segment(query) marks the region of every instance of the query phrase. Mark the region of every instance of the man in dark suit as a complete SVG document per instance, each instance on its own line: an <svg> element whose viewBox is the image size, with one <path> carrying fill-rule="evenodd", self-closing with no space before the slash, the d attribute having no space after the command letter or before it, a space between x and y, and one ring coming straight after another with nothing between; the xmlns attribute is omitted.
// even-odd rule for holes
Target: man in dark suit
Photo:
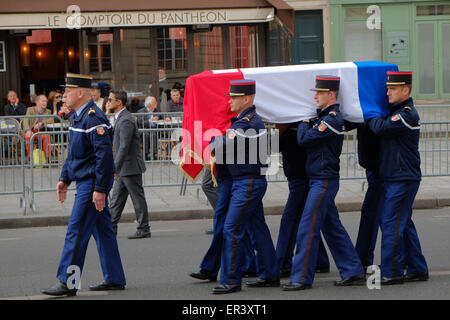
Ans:
<svg viewBox="0 0 450 320"><path fill-rule="evenodd" d="M14 116L19 122L20 120L19 116L23 116L27 113L27 108L24 104L20 102L18 97L15 91L12 90L8 92L7 98L9 103L4 106L4 115L7 116Z"/></svg>
<svg viewBox="0 0 450 320"><path fill-rule="evenodd" d="M139 129L157 129L157 122L160 116L153 114L160 111L157 109L158 105L156 98L153 96L147 96L144 103L144 107L138 110L137 113L145 113L145 115L138 116L137 121L137 125ZM158 153L157 138L157 132L155 131L145 130L145 132L141 132L141 137L142 143L144 147L144 152L145 160L157 160Z"/></svg>
<svg viewBox="0 0 450 320"><path fill-rule="evenodd" d="M116 170L115 177L115 183L112 196L111 207L111 214L114 232L117 234L117 226L129 194L130 194L135 210L138 225L136 233L128 238L130 239L147 238L151 236L148 218L148 209L144 192L142 178L142 174L146 169L140 149L140 142L136 120L126 108L127 95L125 91L112 90L109 95L110 110L115 113L115 119L113 145L114 155L114 162Z"/></svg>

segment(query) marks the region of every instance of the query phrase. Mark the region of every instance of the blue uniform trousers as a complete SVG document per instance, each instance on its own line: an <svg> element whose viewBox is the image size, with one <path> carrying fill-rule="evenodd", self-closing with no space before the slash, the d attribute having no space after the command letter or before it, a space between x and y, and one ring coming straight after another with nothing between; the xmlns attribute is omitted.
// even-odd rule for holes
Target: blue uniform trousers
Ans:
<svg viewBox="0 0 450 320"><path fill-rule="evenodd" d="M223 230L226 216L231 198L232 185L233 181L232 178L228 178L218 182L218 188L219 196L214 215L213 231L214 233L210 246L203 259L200 265L200 268L212 272L218 272L220 268L223 240ZM245 255L244 265L242 269L245 272L256 273L256 257L253 248L252 243L254 243L252 231L247 229L247 236L250 239L245 239L244 255Z"/></svg>
<svg viewBox="0 0 450 320"><path fill-rule="evenodd" d="M381 245L381 273L382 277L399 277L403 276L403 267L407 264L407 273L423 273L429 271L426 262L421 250L419 239L413 222L411 218L412 214L412 206L420 184L420 181L401 181L399 182L385 181L383 185L384 187L384 204L381 219L382 238Z"/></svg>
<svg viewBox="0 0 450 320"><path fill-rule="evenodd" d="M66 283L68 275L67 270L69 266L74 265L78 266L82 272L86 252L91 235L95 238L99 255L104 280L113 283L125 285L126 281L119 253L117 241L113 231L110 213L108 206L101 212L97 211L92 200L92 196L94 189L94 182L92 178L76 182L76 191L75 200L69 222L62 254L57 273L57 277L61 282Z"/></svg>
<svg viewBox="0 0 450 320"><path fill-rule="evenodd" d="M236 284L240 284L242 280L241 276L245 259L246 238L246 230L249 229L253 231L257 255L258 277L262 279L270 279L279 278L279 270L276 261L275 251L269 230L265 221L262 200L267 188L267 182L265 178L261 179L241 179L233 181L232 194L228 211L225 220L223 234L224 239L222 251L221 266L220 283L229 285Z"/></svg>
<svg viewBox="0 0 450 320"><path fill-rule="evenodd" d="M294 255L294 250L296 239L299 222L301 217L308 192L308 179L293 179L288 181L289 193L288 198L283 213L280 224L279 233L276 248L276 254L278 266L280 267L280 272L291 271L292 263L292 259ZM320 239L317 268L325 268L329 267L329 263L328 256L321 237Z"/></svg>
<svg viewBox="0 0 450 320"><path fill-rule="evenodd" d="M377 170L368 170L366 172L368 186L362 206L361 211L361 215L359 229L355 248L363 266L369 266L373 264L375 247L377 238L378 230L380 223L381 210L383 207L383 190L382 181Z"/></svg>
<svg viewBox="0 0 450 320"><path fill-rule="evenodd" d="M297 250L294 260L291 273L291 282L297 282L311 285L314 279L319 245L320 231L322 231L323 235L342 278L344 279L364 273L362 265L351 241L339 218L339 214L335 205L334 200L339 188L339 180L318 180L310 179L310 188L300 222L297 237Z"/></svg>

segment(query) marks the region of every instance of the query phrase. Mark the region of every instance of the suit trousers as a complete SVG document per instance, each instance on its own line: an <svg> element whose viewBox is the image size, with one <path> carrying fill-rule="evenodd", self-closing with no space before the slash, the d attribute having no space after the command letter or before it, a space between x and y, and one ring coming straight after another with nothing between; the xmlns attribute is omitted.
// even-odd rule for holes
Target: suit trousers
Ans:
<svg viewBox="0 0 450 320"><path fill-rule="evenodd" d="M276 248L276 254L278 265L280 268L280 272L291 271L292 261L294 254L294 250L299 223L304 207L309 188L307 179L293 179L288 180L289 194L281 219L278 238ZM322 240L322 238L320 238L317 268L325 268L329 267L329 262L326 250Z"/></svg>
<svg viewBox="0 0 450 320"><path fill-rule="evenodd" d="M133 203L138 224L137 230L147 232L150 230L149 224L148 209L142 179L142 173L137 175L125 176L118 176L114 184L114 187L112 192L111 209L112 222L115 233L117 233L117 226L121 217L125 205L129 194L130 195Z"/></svg>
<svg viewBox="0 0 450 320"><path fill-rule="evenodd" d="M218 189L214 187L212 178L210 170L204 169L204 173L202 179L202 186L201 184L202 189L206 196L209 202L215 211L218 202L219 194Z"/></svg>
<svg viewBox="0 0 450 320"><path fill-rule="evenodd" d="M365 273L354 247L348 234L344 228L339 218L339 214L334 201L339 188L339 180L322 180L310 179L310 188L300 222L297 235L297 251L293 263L291 274L291 282L297 282L311 285L314 279L320 240L320 232L321 230L341 276L343 279Z"/></svg>
<svg viewBox="0 0 450 320"><path fill-rule="evenodd" d="M415 226L412 220L412 206L421 181L384 181L384 204L381 219L382 240L381 243L381 276L390 278L403 276L403 268L407 264L407 273L415 274L427 272L428 268L424 257L422 253L420 243Z"/></svg>
<svg viewBox="0 0 450 320"><path fill-rule="evenodd" d="M92 197L94 189L94 182L91 178L76 182L76 191L75 200L69 222L64 245L57 273L57 277L61 282L66 283L68 276L68 268L73 265L78 266L82 272L89 240L92 234L96 242L101 266L103 273L103 279L109 282L126 285L124 272L121 261L117 241L112 228L110 213L107 202L105 209L101 212L97 211L92 201Z"/></svg>
<svg viewBox="0 0 450 320"><path fill-rule="evenodd" d="M380 221L381 211L383 207L383 190L382 181L377 170L366 169L366 174L368 186L362 206L361 211L361 215L358 233L355 248L363 266L369 266L373 264L374 257L374 253Z"/></svg>
<svg viewBox="0 0 450 320"><path fill-rule="evenodd" d="M258 277L262 279L270 279L279 278L279 270L276 260L275 250L269 230L265 221L262 200L267 188L267 182L265 178L261 179L245 178L247 179L233 179L232 192L230 203L225 220L223 234L224 238L221 261L221 266L220 283L230 285L242 283L242 273L245 262L245 249L247 245L247 229L253 230L254 240L254 244L257 254Z"/></svg>
<svg viewBox="0 0 450 320"><path fill-rule="evenodd" d="M221 263L221 258L223 243L223 231L226 215L228 210L231 197L232 185L233 181L230 177L221 181L218 181L218 193L219 195L216 208L214 214L213 228L214 232L210 246L203 259L200 265L201 269L216 273L219 271ZM256 273L256 257L252 246L253 240L252 242L253 235L249 229L246 234L248 238L244 240L245 246L244 248L245 252L244 254L245 258L242 272L247 273Z"/></svg>

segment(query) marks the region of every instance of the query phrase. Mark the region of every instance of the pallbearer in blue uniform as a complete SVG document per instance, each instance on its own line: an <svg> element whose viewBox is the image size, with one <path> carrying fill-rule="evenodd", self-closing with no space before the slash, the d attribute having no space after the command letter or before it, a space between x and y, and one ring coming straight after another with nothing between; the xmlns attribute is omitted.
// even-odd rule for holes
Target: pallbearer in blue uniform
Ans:
<svg viewBox="0 0 450 320"><path fill-rule="evenodd" d="M238 117L232 120L232 126L225 136L215 139L215 147L217 160L223 157L217 157L217 150L225 149L224 155L227 169L233 179L231 200L224 225L223 235L224 239L221 262L220 285L213 289L213 294L220 294L229 293L241 290L242 270L245 259L244 254L246 245L246 229L250 228L254 234L255 248L257 252L258 280L246 283L250 287L279 286L279 270L276 262L275 251L269 230L265 222L262 200L267 188L267 183L264 173L266 165L267 152L263 143L268 143L263 137L267 137L264 125L254 106L255 88L255 80L237 80L230 82L230 99L231 111L238 113Z"/></svg>
<svg viewBox="0 0 450 320"><path fill-rule="evenodd" d="M339 188L339 159L342 149L344 130L344 121L339 111L339 104L337 104L337 95L341 78L333 76L316 76L315 99L319 109L317 122L311 128L308 120L300 122L297 131L298 143L301 147L305 147L307 152L306 171L309 181L310 188L300 222L297 237L297 249L292 268L290 282L282 286L284 291L296 290L302 290L311 288L314 278L321 230L338 268L342 279L335 282L335 285L342 286L361 284L365 284L365 273L358 256L350 239L340 220L334 200Z"/></svg>
<svg viewBox="0 0 450 320"><path fill-rule="evenodd" d="M123 290L126 283L116 238L113 231L110 213L107 201L107 196L113 184L114 166L112 150L112 128L104 113L98 108L91 98L90 90L92 77L74 74L67 74L64 97L66 104L74 111L70 118L68 155L63 167L57 187L57 193L58 199L61 203L65 201L68 187L71 182L76 181L76 191L75 200L69 222L64 246L57 274L59 282L51 288L41 291L45 294L58 296L65 295L75 295L78 288L73 286L73 282L67 283L69 276L71 280L80 275L83 268L88 242L93 234L96 241L104 280L101 284L88 288L92 290Z"/></svg>
<svg viewBox="0 0 450 320"><path fill-rule="evenodd" d="M289 193L287 201L281 219L276 249L277 262L280 268L280 277L286 277L290 276L298 226L309 189L307 176L305 171L306 159L306 153L305 149L298 146L297 141L297 123L289 124L276 124L276 128L279 129L280 138L279 139L280 151L282 154L283 171L288 181ZM329 272L329 261L325 247L320 237L318 259L316 269L316 273L324 273Z"/></svg>
<svg viewBox="0 0 450 320"><path fill-rule="evenodd" d="M380 147L380 166L384 189L384 199L381 220L382 239L381 244L381 284L387 285L392 284L400 284L406 281L428 280L428 268L422 252L418 236L412 218L412 206L421 181L420 156L418 149L420 133L420 121L419 116L410 97L412 78L412 72L387 72L387 93L389 100L390 115L386 119L379 117L369 120L368 124L372 131L381 138ZM407 271L405 276L403 268L406 264Z"/></svg>
<svg viewBox="0 0 450 320"><path fill-rule="evenodd" d="M366 123L358 124L345 121L345 132L357 128L358 152L358 159L359 165L365 169L367 181L367 189L361 209L361 215L358 233L355 248L365 269L373 264L375 247L379 228L383 197L382 181L379 170L380 166L379 156L380 150L380 138L372 132Z"/></svg>
<svg viewBox="0 0 450 320"><path fill-rule="evenodd" d="M210 246L202 260L199 272L190 273L190 276L196 279L203 280L216 281L219 269L220 269L223 243L223 229L232 194L232 186L233 180L228 172L227 168L223 161L220 162L224 164L216 164L216 178L218 185L219 196L214 214L213 237ZM250 230L247 230L248 239L244 239L244 252L245 257L242 272L248 274L256 274L256 257L252 245ZM214 144L215 136L210 143ZM211 151L215 154L214 150Z"/></svg>

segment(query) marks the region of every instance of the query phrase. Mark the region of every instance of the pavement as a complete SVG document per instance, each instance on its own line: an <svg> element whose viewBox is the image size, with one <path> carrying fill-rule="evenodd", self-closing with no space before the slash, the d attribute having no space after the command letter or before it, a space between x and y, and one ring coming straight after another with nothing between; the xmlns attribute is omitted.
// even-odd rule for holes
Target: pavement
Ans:
<svg viewBox="0 0 450 320"><path fill-rule="evenodd" d="M16 195L0 195L0 229L53 226L63 226L67 224L73 204L75 191L70 189L67 196L67 200L62 205L57 201L56 191L35 193L35 200L36 212L28 209L24 216L24 209L20 207L20 197ZM213 215L212 207L208 203L200 185L188 183L185 194L180 196L180 186L160 187L149 187L145 188L146 197L149 208L149 217L151 221L157 221L201 219L211 219ZM450 206L450 177L423 177L414 205L414 209L432 209ZM341 179L339 192L336 198L336 204L339 212L348 212L360 210L367 186L367 182L362 179ZM288 187L287 182L269 182L267 191L263 200L266 215L281 215L288 195ZM136 219L132 203L129 197L120 222L132 222Z"/></svg>

